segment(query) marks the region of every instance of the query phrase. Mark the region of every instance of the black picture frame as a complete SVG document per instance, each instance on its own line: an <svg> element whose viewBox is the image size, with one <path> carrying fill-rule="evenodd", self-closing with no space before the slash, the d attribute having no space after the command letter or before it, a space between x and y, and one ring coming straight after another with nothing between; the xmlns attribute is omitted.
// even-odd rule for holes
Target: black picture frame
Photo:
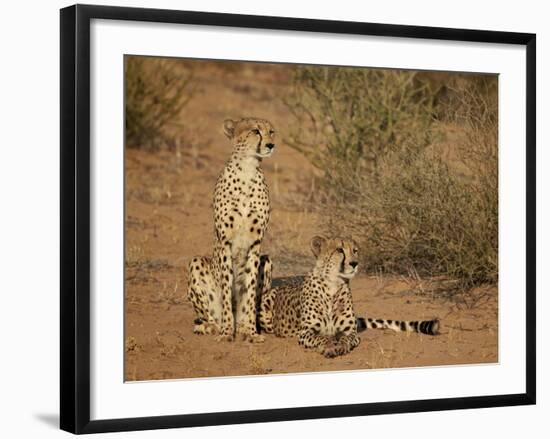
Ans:
<svg viewBox="0 0 550 439"><path fill-rule="evenodd" d="M535 163L536 159L536 34L320 20L135 8L77 5L60 10L60 68L61 202L60 342L60 428L76 434L166 428L356 416L536 404L536 323L535 319L536 211ZM90 155L90 23L91 19L122 20L151 22L331 33L520 45L526 46L526 146L527 150L526 247L526 393L503 395L292 408L216 413L187 414L120 419L90 420Z"/></svg>

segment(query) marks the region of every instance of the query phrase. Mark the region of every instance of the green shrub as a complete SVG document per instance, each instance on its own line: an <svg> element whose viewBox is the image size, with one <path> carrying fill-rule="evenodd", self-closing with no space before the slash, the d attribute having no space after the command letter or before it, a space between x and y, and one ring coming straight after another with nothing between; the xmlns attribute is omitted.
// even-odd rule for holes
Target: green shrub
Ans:
<svg viewBox="0 0 550 439"><path fill-rule="evenodd" d="M191 74L185 70L174 60L136 56L128 56L125 60L125 125L126 145L130 147L156 150L169 139L169 126L183 126L179 120L180 112L189 101L192 96L190 89Z"/></svg>
<svg viewBox="0 0 550 439"><path fill-rule="evenodd" d="M352 235L360 242L363 266L368 270L407 274L412 270L426 276L445 276L460 280L461 287L497 281L498 229L498 209L497 112L496 93L465 80L454 83L452 102L436 104L439 90L432 87L419 72L346 68L307 68L297 71L293 93L286 101L296 119L296 129L290 139L290 144L305 154L320 171L321 189L317 201L325 219L326 233ZM435 120L434 115L443 112L459 133L453 146L453 160L449 160L443 147L446 134L445 125Z"/></svg>

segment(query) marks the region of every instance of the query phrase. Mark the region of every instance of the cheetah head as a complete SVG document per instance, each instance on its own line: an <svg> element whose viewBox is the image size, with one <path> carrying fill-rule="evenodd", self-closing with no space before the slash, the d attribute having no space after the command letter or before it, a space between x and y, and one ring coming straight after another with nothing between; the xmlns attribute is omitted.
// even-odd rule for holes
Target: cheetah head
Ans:
<svg viewBox="0 0 550 439"><path fill-rule="evenodd" d="M354 239L328 238L320 236L315 236L311 242L312 251L317 260L317 267L328 273L332 274L344 279L350 279L354 277L358 270L358 247Z"/></svg>
<svg viewBox="0 0 550 439"><path fill-rule="evenodd" d="M239 120L234 120L228 119L224 121L223 128L225 135L231 140L234 145L235 151L241 155L247 157L253 157L262 158L269 157L272 153L275 146L274 141L275 131L271 123L267 120L255 118L244 118Z"/></svg>

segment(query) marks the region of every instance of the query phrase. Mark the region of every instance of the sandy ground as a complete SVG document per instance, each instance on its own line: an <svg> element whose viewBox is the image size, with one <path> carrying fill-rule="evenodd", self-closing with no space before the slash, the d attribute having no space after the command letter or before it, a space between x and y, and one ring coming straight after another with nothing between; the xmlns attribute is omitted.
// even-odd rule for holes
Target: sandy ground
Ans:
<svg viewBox="0 0 550 439"><path fill-rule="evenodd" d="M357 314L394 319L418 319L438 317L442 323L441 334L437 337L377 330L362 333L362 344L349 355L330 360L298 347L296 339L282 339L268 335L264 344L252 345L244 342L218 343L210 336L197 336L192 333L193 310L186 298L187 264L194 255L211 253L213 239L212 194L215 181L231 151L229 141L222 135L221 124L225 118L250 115L270 119L281 134L274 155L263 164L270 191L273 211L262 250L273 257L275 278L303 274L313 266L313 258L309 252L309 239L318 232L319 215L306 208L314 190L313 170L306 159L284 143L284 131L291 117L280 99L285 90L289 75L283 66L267 70L257 65L244 69L204 66L195 71L196 96L181 115L185 125L180 148L153 153L127 148L125 161L126 171L125 376L129 381L294 372L485 363L498 362L498 300L496 287L476 290L451 300L423 292L423 283L418 280L360 275L351 282Z"/></svg>

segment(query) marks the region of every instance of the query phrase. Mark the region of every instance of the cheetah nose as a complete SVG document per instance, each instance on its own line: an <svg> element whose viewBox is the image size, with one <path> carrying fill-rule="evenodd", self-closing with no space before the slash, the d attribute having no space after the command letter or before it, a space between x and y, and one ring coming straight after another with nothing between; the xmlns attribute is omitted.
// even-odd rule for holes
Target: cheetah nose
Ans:
<svg viewBox="0 0 550 439"><path fill-rule="evenodd" d="M270 150L271 150L276 146L272 143L268 143L267 145L266 143L266 147Z"/></svg>
<svg viewBox="0 0 550 439"><path fill-rule="evenodd" d="M356 268L358 266L358 262L357 261L354 261L350 262L350 265L352 268Z"/></svg>

